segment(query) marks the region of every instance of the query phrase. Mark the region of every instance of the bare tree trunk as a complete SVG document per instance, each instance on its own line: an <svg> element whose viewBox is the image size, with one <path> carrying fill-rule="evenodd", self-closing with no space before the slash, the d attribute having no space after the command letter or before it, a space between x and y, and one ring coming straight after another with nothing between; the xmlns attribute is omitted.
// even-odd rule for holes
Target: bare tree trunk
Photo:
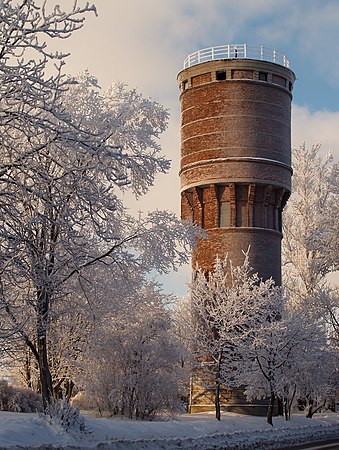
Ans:
<svg viewBox="0 0 339 450"><path fill-rule="evenodd" d="M57 399L61 399L63 398L62 387L61 389L62 382L63 384L65 380L64 376L63 378L59 379L57 383L53 385L53 397ZM53 380L52 381L53 383Z"/></svg>
<svg viewBox="0 0 339 450"><path fill-rule="evenodd" d="M283 416L284 414L284 406L285 398L280 398L282 397L277 396L277 402L278 412L278 416Z"/></svg>
<svg viewBox="0 0 339 450"><path fill-rule="evenodd" d="M288 420L290 420L291 414L291 410L293 402L296 392L296 386L295 384L293 391L290 401L289 402L287 397L288 405Z"/></svg>
<svg viewBox="0 0 339 450"><path fill-rule="evenodd" d="M283 402L284 412L285 420L287 421L289 420L288 403L288 398L286 397L284 397Z"/></svg>
<svg viewBox="0 0 339 450"><path fill-rule="evenodd" d="M326 400L325 399L324 403L317 407L318 408L313 409L313 401L310 405L308 409L308 411L306 415L306 418L312 418L315 413L325 406L326 402Z"/></svg>
<svg viewBox="0 0 339 450"><path fill-rule="evenodd" d="M52 379L49 367L47 355L47 342L46 335L38 335L38 343L39 363L39 367L41 386L41 391L43 402L44 407L45 409L51 402L53 388L52 390Z"/></svg>
<svg viewBox="0 0 339 450"><path fill-rule="evenodd" d="M221 420L220 403L220 383L217 379L216 383L215 394L215 403L216 419L220 421Z"/></svg>
<svg viewBox="0 0 339 450"><path fill-rule="evenodd" d="M221 365L223 354L221 350L218 357L216 376L215 396L215 405L216 419L220 421L221 420L220 401L220 379Z"/></svg>
<svg viewBox="0 0 339 450"><path fill-rule="evenodd" d="M31 369L31 365L30 350L28 349L26 349L26 355L24 365L24 367L25 383L28 388L32 389L32 384Z"/></svg>
<svg viewBox="0 0 339 450"><path fill-rule="evenodd" d="M48 358L47 339L47 328L49 308L49 302L48 293L44 290L38 290L37 330L37 341L38 359L42 396L44 408L46 408L51 402L53 393L52 378L49 366Z"/></svg>
<svg viewBox="0 0 339 450"><path fill-rule="evenodd" d="M308 405L306 407L306 418L312 418L313 414L312 409L313 411L313 401L312 399L308 399Z"/></svg>
<svg viewBox="0 0 339 450"><path fill-rule="evenodd" d="M67 400L70 400L72 396L74 385L73 381L71 380L67 380L65 384L66 384L66 391L65 395Z"/></svg>
<svg viewBox="0 0 339 450"><path fill-rule="evenodd" d="M267 415L267 423L273 426L273 419L272 421L273 415L273 411L275 399L275 395L273 391L271 391L271 394L268 408Z"/></svg>

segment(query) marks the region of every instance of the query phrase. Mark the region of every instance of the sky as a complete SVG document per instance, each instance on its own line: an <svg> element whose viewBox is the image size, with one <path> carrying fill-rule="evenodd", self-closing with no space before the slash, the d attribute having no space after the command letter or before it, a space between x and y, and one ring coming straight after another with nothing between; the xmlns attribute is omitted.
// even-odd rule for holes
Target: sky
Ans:
<svg viewBox="0 0 339 450"><path fill-rule="evenodd" d="M74 74L87 70L99 79L99 83L104 89L114 82L122 82L164 105L170 112L169 128L160 139L164 155L173 162L168 175L159 175L150 192L131 207L145 211L157 209L167 209L180 214L179 177L180 136L179 117L179 92L176 80L177 73L182 69L184 59L190 53L202 48L230 43L241 44L256 44L275 49L286 55L297 78L293 93L292 124L292 145L298 147L303 141L309 146L315 143L322 143L324 151L332 151L337 161L339 156L339 0L127 0L94 0L99 15L89 14L84 27L70 38L58 44L57 48L70 52L65 68L66 73ZM190 278L190 267L184 267L178 272L163 278L166 290L182 295ZM70 0L63 0L58 2L69 7ZM55 0L47 0L52 5Z"/></svg>

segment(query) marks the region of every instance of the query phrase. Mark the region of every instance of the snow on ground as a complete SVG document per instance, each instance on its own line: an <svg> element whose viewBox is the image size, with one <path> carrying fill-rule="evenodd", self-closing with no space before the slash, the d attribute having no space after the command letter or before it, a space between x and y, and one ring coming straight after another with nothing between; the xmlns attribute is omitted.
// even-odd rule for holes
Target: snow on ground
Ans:
<svg viewBox="0 0 339 450"><path fill-rule="evenodd" d="M173 450L177 449L186 450L201 450L222 449L227 450L276 449L280 447L288 448L292 445L307 441L312 442L323 439L337 437L339 442L339 413L317 414L316 418L308 419L299 415L292 416L291 421L287 422L282 417L274 418L274 428L265 423L266 418L224 413L220 422L216 421L210 413L187 415L181 415L172 420L161 422L151 422L131 421L124 419L85 418L86 425L90 431L87 435L78 435L64 432L58 425L51 426L36 414L0 412L0 449L64 449L68 450L85 449L120 450Z"/></svg>

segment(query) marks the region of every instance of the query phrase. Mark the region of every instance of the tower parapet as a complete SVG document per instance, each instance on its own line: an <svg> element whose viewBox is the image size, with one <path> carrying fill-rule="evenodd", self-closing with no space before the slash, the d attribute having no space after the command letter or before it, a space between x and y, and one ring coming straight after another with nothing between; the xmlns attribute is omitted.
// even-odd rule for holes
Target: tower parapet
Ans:
<svg viewBox="0 0 339 450"><path fill-rule="evenodd" d="M225 44L223 45L205 48L192 53L187 56L184 62L184 69L200 63L212 60L229 59L236 58L253 59L271 62L279 64L289 68L289 62L286 56L275 49L268 48L261 45L245 44Z"/></svg>

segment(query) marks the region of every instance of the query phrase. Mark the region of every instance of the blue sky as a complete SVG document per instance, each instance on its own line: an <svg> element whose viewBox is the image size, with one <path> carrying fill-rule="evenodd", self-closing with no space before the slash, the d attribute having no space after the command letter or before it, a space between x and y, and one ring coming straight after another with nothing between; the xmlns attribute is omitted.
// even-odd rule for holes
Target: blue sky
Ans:
<svg viewBox="0 0 339 450"><path fill-rule="evenodd" d="M285 54L290 62L290 67L297 76L293 94L292 145L297 146L304 141L309 145L320 142L325 150L332 150L338 160L339 158L339 0L334 0L118 0L93 0L97 7L99 17L88 16L84 28L57 47L72 52L66 64L66 71L73 74L87 69L99 79L99 83L105 88L112 82L121 81L158 101L170 110L171 116L168 129L161 139L164 154L172 161L172 167L168 175L159 176L153 189L133 207L141 210L160 209L169 209L179 213L179 182L178 173L180 149L179 111L178 90L176 78L187 55L201 48L230 43L240 43L257 44L276 49ZM185 283L189 278L189 268L184 268L177 274L166 277L166 288L180 294L185 291ZM66 5L71 2L63 0Z"/></svg>

